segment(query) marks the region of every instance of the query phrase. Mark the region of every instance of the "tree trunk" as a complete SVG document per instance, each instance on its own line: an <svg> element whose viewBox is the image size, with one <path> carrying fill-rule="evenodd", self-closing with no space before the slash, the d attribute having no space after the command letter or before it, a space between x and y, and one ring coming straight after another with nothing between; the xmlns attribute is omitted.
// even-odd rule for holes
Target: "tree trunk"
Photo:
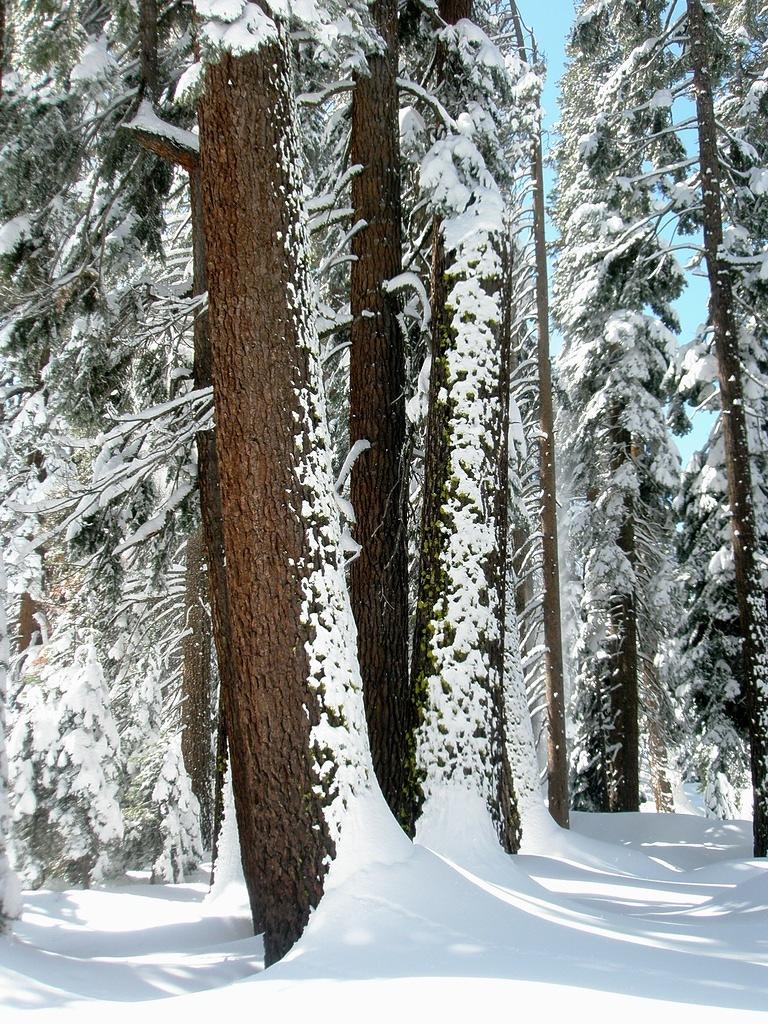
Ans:
<svg viewBox="0 0 768 1024"><path fill-rule="evenodd" d="M610 612L614 633L614 645L611 658L612 670L609 680L609 745L614 750L611 760L612 776L608 781L611 811L639 811L639 720L638 641L636 601L636 587L634 583L625 592L613 595ZM636 565L634 503L625 496L622 511L622 520L617 543L633 571ZM611 474L618 473L632 455L632 442L630 434L619 425L616 412L612 432L613 454L611 462Z"/></svg>
<svg viewBox="0 0 768 1024"><path fill-rule="evenodd" d="M211 861L211 887L214 882L216 874L220 836L224 813L224 786L228 763L228 751L225 725L222 710L220 705L218 716L218 723L216 741L216 751L214 767L214 792L212 826Z"/></svg>
<svg viewBox="0 0 768 1024"><path fill-rule="evenodd" d="M351 479L351 498L356 518L355 536L362 548L350 571L352 605L358 632L358 650L373 763L385 800L406 829L412 824L414 757L408 684L408 583L403 449L405 437L405 388L404 343L398 317L398 300L386 290L386 283L401 272L401 221L399 167L397 0L377 0L372 7L373 20L386 45L385 54L368 56L370 74L357 76L352 104L351 163L364 168L352 181L352 200L355 221L365 220L367 227L354 236L351 273L350 446L362 438L372 445L354 464Z"/></svg>
<svg viewBox="0 0 768 1024"><path fill-rule="evenodd" d="M6 10L6 0L0 0L0 98L2 100L4 84L4 76L6 61L6 31L7 27Z"/></svg>
<svg viewBox="0 0 768 1024"><path fill-rule="evenodd" d="M141 0L139 16L140 56L140 96L154 102L157 98L159 77L158 72L158 11L157 0Z"/></svg>
<svg viewBox="0 0 768 1024"><path fill-rule="evenodd" d="M186 553L185 626L187 633L183 640L182 693L181 717L182 727L182 754L193 792L199 803L201 836L206 847L211 845L212 819L211 688L211 642L210 621L204 604L207 590L207 575L205 570L203 533L200 527L187 540Z"/></svg>
<svg viewBox="0 0 768 1024"><path fill-rule="evenodd" d="M432 312L432 351L417 608L413 652L412 683L422 714L419 755L427 801L437 789L467 788L483 796L503 848L512 853L519 847L520 825L516 794L507 756L504 728L504 624L500 620L507 574L499 562L499 448L503 421L500 387L503 370L499 341L501 260L493 247L500 243L501 232L484 234L487 274L475 268L474 256L462 264L448 263L441 222L436 218L433 227ZM440 2L439 14L451 23L471 15L471 3ZM452 73L440 44L435 65L439 80ZM475 332L475 300L485 305L482 329ZM480 432L475 421L478 406L485 408ZM469 455L467 449L471 435L478 441L478 450Z"/></svg>
<svg viewBox="0 0 768 1024"><path fill-rule="evenodd" d="M545 688L547 704L548 735L547 756L549 810L556 822L566 829L569 825L568 767L565 716L565 684L563 667L557 515L555 444L550 354L548 274L546 244L546 225L541 128L539 123L534 141L532 168L534 211L533 227L536 271L536 296L538 340L537 355L539 386L539 473L541 489L541 514L543 577L543 619L545 652ZM517 5L513 3L513 15L518 44L523 59L527 59L523 33Z"/></svg>
<svg viewBox="0 0 768 1024"><path fill-rule="evenodd" d="M219 679L220 702L217 711L219 735L227 736L221 693L236 691L236 679L232 663L229 609L216 433L212 430L199 432L196 437L198 460L198 483L207 570L208 589ZM193 249L193 290L195 295L203 295L207 290L206 258L200 174L197 170L190 173L190 188ZM196 389L212 386L211 357L207 309L201 309L196 316L194 326L194 380ZM219 767L220 753L217 747L215 767L215 793L211 829L212 857L214 861L221 821L221 786L223 782L223 770Z"/></svg>
<svg viewBox="0 0 768 1024"><path fill-rule="evenodd" d="M615 682L612 694L613 709L619 746L614 763L616 771L616 811L639 811L639 707L637 615L635 586L629 592L618 596L616 613L617 649ZM634 570L636 562L634 509L630 506L625 509L625 518L620 534L619 545Z"/></svg>
<svg viewBox="0 0 768 1024"><path fill-rule="evenodd" d="M21 594L19 612L17 642L17 650L20 654L31 646L36 634L40 634L40 626L35 616L41 611L41 607L27 591Z"/></svg>
<svg viewBox="0 0 768 1024"><path fill-rule="evenodd" d="M660 716L659 699L649 699L646 709L648 733L648 752L651 783L657 813L674 813L674 801L672 784L669 777L668 754L667 746ZM645 692L650 695L660 686L655 676L654 670L649 664L645 671Z"/></svg>
<svg viewBox="0 0 768 1024"><path fill-rule="evenodd" d="M756 557L756 536L748 439L743 397L742 374L729 268L722 256L723 227L717 131L707 49L705 16L700 0L687 0L690 53L696 101L702 194L704 247L710 288L710 315L717 358L734 556L736 586L742 642L746 699L748 708L749 731L754 809L753 832L755 857L768 855L768 681L766 604Z"/></svg>
<svg viewBox="0 0 768 1024"><path fill-rule="evenodd" d="M282 956L297 938L320 897L347 801L366 777L365 725L354 694L356 673L350 650L352 636L339 550L338 516L334 504L316 342L313 330L298 140L293 100L288 33L280 18L271 19L258 48L236 57L225 51L207 68L200 110L201 176L209 289L209 326L213 373L234 685L221 687L244 869L255 927L264 927L267 964Z"/></svg>

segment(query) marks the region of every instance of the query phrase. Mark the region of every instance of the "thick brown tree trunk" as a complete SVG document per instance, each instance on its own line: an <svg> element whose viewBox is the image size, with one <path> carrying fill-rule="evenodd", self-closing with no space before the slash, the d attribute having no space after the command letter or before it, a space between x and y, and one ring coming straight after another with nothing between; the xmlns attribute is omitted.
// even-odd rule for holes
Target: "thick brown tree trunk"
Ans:
<svg viewBox="0 0 768 1024"><path fill-rule="evenodd" d="M532 166L534 209L534 240L536 275L537 330L538 334L537 358L539 385L539 472L541 488L541 509L544 642L546 646L545 661L545 688L547 704L548 736L547 755L549 811L557 823L567 828L569 824L568 768L565 717L565 688L563 667L557 514L555 444L550 353L548 275L546 244L546 224L541 133L539 125L534 142ZM523 59L527 59L524 35L517 5L513 3L513 15L518 45Z"/></svg>
<svg viewBox="0 0 768 1024"><path fill-rule="evenodd" d="M335 850L323 811L330 794L319 784L318 761L325 752L312 749L311 729L320 721L322 693L311 684L307 645L312 635L312 617L322 613L304 587L309 576L328 555L321 535L308 532L318 495L317 483L299 471L309 458L309 424L317 411L308 399L315 387L310 338L311 296L306 273L299 155L292 94L289 41L281 23L276 41L265 40L257 51L237 57L224 53L217 64L208 65L200 108L201 175L209 288L209 325L214 385L234 686L222 690L245 875L255 927L264 926L266 962L275 962L298 937L322 892L327 865Z"/></svg>
<svg viewBox="0 0 768 1024"><path fill-rule="evenodd" d="M199 803L201 836L206 847L211 844L212 817L211 684L211 640L210 621L205 606L208 591L203 532L200 527L188 539L186 549L185 626L186 633L182 647L182 699L181 712L182 734L182 754L193 792Z"/></svg>
<svg viewBox="0 0 768 1024"><path fill-rule="evenodd" d="M753 832L755 857L768 855L768 667L766 605L756 558L756 535L747 427L744 407L742 377L729 266L722 256L723 226L718 145L704 12L700 0L687 0L689 50L696 100L702 195L704 246L710 289L710 316L717 358L734 556L736 586L743 651L745 694L747 700L754 809Z"/></svg>
<svg viewBox="0 0 768 1024"><path fill-rule="evenodd" d="M401 272L401 226L397 76L398 56L396 0L377 0L372 7L373 18L386 47L384 54L368 56L370 74L357 76L352 104L351 163L363 167L352 183L353 218L366 221L366 228L354 236L351 274L350 445L363 439L372 445L354 464L351 479L351 498L356 517L355 537L363 548L350 569L351 600L358 631L358 651L373 764L386 801L404 826L409 827L409 796L414 757L408 684L408 582L403 448L405 437L405 390L404 341L397 317L398 303L385 284Z"/></svg>

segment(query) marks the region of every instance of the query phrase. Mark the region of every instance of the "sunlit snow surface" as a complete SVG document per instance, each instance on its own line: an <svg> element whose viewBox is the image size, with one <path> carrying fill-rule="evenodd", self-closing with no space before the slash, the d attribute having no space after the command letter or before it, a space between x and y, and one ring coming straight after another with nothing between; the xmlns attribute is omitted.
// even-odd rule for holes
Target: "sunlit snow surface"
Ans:
<svg viewBox="0 0 768 1024"><path fill-rule="evenodd" d="M71 1024L110 1021L150 1024L251 1021L454 1021L577 1021L648 1024L768 1020L768 865L750 858L751 826L745 822L716 822L692 815L574 815L574 830L566 835L534 808L523 855L503 856L487 826L487 816L467 793L444 796L418 834L442 854L406 841L374 798L359 798L328 892L300 942L280 964L261 973L261 941L251 937L242 885L228 885L225 898L207 900L204 879L182 885L151 886L140 876L106 890L26 893L25 914L12 938L0 939L0 1020Z"/></svg>

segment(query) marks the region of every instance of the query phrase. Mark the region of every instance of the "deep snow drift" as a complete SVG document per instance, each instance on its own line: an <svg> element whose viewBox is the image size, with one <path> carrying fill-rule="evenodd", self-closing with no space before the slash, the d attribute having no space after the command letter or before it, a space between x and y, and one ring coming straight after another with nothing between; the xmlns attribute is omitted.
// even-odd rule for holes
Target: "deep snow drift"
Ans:
<svg viewBox="0 0 768 1024"><path fill-rule="evenodd" d="M576 815L570 835L554 827L545 812L535 814L522 855L512 858L502 854L478 809L464 799L436 809L420 833L421 842L411 846L371 800L358 802L355 837L333 869L329 890L299 943L280 964L261 972L261 942L251 936L242 886L234 884L208 899L204 876L188 884L152 886L141 875L100 890L25 893L25 915L10 938L0 939L0 1021L69 1022L139 1021L144 1024L199 1020L366 1021L476 1020L488 1014L499 1020L556 1020L692 1024L765 1021L768 1010L768 864L750 859L751 825L746 822L716 822L692 815Z"/></svg>

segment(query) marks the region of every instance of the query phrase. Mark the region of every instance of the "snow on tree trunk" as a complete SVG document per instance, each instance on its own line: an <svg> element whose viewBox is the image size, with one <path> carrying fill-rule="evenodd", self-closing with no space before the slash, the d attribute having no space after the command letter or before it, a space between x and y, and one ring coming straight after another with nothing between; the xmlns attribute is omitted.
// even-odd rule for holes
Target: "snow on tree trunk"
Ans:
<svg viewBox="0 0 768 1024"><path fill-rule="evenodd" d="M500 238L478 224L454 241L450 266L439 264L444 234L457 225L450 220L437 225L435 274L437 289L444 289L444 302L436 309L425 480L425 496L416 635L414 642L414 686L423 696L424 717L418 732L418 758L423 777L424 806L419 836L428 843L425 826L433 812L429 801L444 802L453 789L468 790L484 800L505 850L515 852L519 842L519 819L504 739L502 588L506 581L499 565L496 522L499 476L498 444L502 419L498 388L500 370L498 332L501 316L498 299L501 264L497 250ZM437 162L443 159L438 145L431 155Z"/></svg>
<svg viewBox="0 0 768 1024"><path fill-rule="evenodd" d="M353 797L371 785L372 778L359 673L354 653L355 633L346 590L338 508L335 504L316 337L312 317L301 172L287 26L271 6L196 0L207 51L204 94L199 105L201 176L209 287L209 327L215 396L234 687L221 683L245 875L255 927L264 929L267 963L273 962L290 949L322 895L325 877L344 833L346 811Z"/></svg>

